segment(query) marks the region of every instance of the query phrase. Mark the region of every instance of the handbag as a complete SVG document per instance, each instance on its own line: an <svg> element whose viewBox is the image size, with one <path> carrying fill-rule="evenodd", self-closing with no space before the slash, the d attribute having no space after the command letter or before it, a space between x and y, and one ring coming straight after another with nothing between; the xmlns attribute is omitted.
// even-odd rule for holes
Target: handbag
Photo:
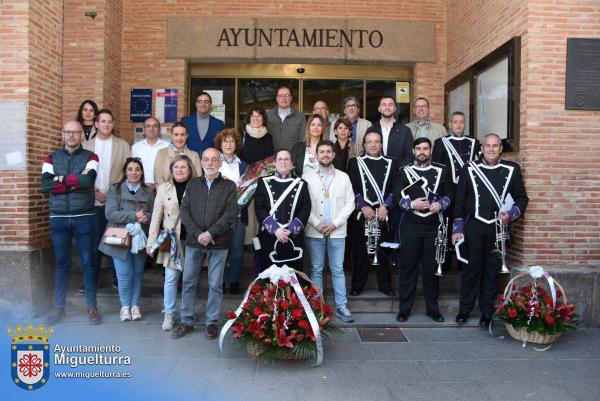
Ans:
<svg viewBox="0 0 600 401"><path fill-rule="evenodd" d="M107 245L114 246L122 248L129 248L131 245L131 236L126 228L122 227L107 227L103 235L102 239L102 243Z"/></svg>

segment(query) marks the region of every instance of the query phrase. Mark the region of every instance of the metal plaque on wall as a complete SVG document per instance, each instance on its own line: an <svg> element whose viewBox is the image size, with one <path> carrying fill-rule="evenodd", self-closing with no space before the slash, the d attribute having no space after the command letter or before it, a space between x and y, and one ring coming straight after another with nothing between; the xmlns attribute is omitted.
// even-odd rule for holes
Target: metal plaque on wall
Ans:
<svg viewBox="0 0 600 401"><path fill-rule="evenodd" d="M576 38L567 38L567 45L566 87L565 96L565 108L579 110L600 110L600 39Z"/></svg>

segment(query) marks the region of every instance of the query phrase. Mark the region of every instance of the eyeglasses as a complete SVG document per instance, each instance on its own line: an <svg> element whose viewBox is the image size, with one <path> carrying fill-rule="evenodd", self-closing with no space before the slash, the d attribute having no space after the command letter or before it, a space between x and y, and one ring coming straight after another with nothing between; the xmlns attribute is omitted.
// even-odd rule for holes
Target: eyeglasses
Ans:
<svg viewBox="0 0 600 401"><path fill-rule="evenodd" d="M425 104L426 105L415 105L414 108L417 109L423 108L424 109L429 107L429 106Z"/></svg>
<svg viewBox="0 0 600 401"><path fill-rule="evenodd" d="M278 94L277 97L280 98L291 98L291 95L289 94Z"/></svg>
<svg viewBox="0 0 600 401"><path fill-rule="evenodd" d="M159 127L159 125L155 125L157 124L153 125L144 125L144 128L149 129L158 129Z"/></svg>
<svg viewBox="0 0 600 401"><path fill-rule="evenodd" d="M80 135L84 132L80 130L64 130L63 133L68 136L73 136Z"/></svg>
<svg viewBox="0 0 600 401"><path fill-rule="evenodd" d="M216 163L221 159L217 158L202 158L202 162L209 163Z"/></svg>
<svg viewBox="0 0 600 401"><path fill-rule="evenodd" d="M224 144L235 144L235 140L231 139L226 139L221 142Z"/></svg>
<svg viewBox="0 0 600 401"><path fill-rule="evenodd" d="M350 109L354 109L358 108L358 105L356 104L349 104L345 106L345 108Z"/></svg>
<svg viewBox="0 0 600 401"><path fill-rule="evenodd" d="M196 101L197 104L210 104L213 102L210 100L203 100L201 99Z"/></svg>
<svg viewBox="0 0 600 401"><path fill-rule="evenodd" d="M370 145L379 144L382 142L379 140L368 140L370 141L366 141L365 144Z"/></svg>
<svg viewBox="0 0 600 401"><path fill-rule="evenodd" d="M292 160L289 158L277 158L276 161L279 162L289 162Z"/></svg>

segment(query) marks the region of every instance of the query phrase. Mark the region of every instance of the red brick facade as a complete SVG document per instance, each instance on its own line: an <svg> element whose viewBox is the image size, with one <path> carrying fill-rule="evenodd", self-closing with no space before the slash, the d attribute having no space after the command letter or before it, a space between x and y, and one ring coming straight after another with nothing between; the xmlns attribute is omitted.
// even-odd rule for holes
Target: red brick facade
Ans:
<svg viewBox="0 0 600 401"><path fill-rule="evenodd" d="M382 19L382 23L400 23L404 20L435 21L437 62L415 64L413 72L413 96L427 96L432 104L432 119L443 120L444 83L514 36L521 36L521 75L520 152L510 156L522 164L531 201L526 218L518 227L516 258L521 264L579 264L596 265L600 263L600 221L595 210L600 204L600 186L597 172L600 160L593 152L600 147L600 112L564 110L566 37L600 37L600 5L594 0L575 1L461 0L387 1L376 7L373 2L310 1L301 0L293 2L294 16ZM95 99L100 107L110 107L115 114L117 133L131 142L133 138L133 124L129 123L129 91L135 87L177 88L183 96L179 102L178 116L187 112L187 61L166 58L166 17L177 15L224 17L291 17L288 2L260 0L252 2L232 0L224 7L223 2L151 0L145 1L89 0L85 2L70 0L51 2L8 0L0 4L0 101L21 100L28 103L27 133L27 170L23 172L0 172L0 245L36 248L49 245L47 225L47 198L39 192L39 171L43 155L59 145L61 121L74 117L80 102L86 98ZM98 12L95 20L83 15L88 9Z"/></svg>
<svg viewBox="0 0 600 401"><path fill-rule="evenodd" d="M521 162L530 200L526 217L518 227L517 259L523 265L539 264L560 266L567 265L600 265L600 220L596 209L600 206L600 177L597 172L600 162L597 152L600 147L600 111L581 111L565 110L564 96L565 92L566 41L568 37L588 38L600 38L600 4L596 1L478 1L476 6L469 0L449 0L447 25L458 29L449 29L447 40L447 79L452 78L514 36L521 36L521 75L520 152L509 157Z"/></svg>

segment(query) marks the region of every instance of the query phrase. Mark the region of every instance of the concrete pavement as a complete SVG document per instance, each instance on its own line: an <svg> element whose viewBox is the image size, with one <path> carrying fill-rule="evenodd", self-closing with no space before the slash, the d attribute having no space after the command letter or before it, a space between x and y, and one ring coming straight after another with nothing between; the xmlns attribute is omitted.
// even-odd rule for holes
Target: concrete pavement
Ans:
<svg viewBox="0 0 600 401"><path fill-rule="evenodd" d="M52 376L48 383L39 390L25 392L11 383L6 361L7 341L2 353L4 375L0 381L4 400L54 399L53 394L70 397L85 394L88 400L100 399L157 400L167 399L188 400L404 400L408 401L419 400L597 400L600 393L600 329L583 329L565 334L549 351L539 352L510 338L502 328L498 328L496 335L505 334L505 338L492 337L484 330L472 327L400 328L407 342L362 342L357 326L344 328L342 333L325 342L325 356L323 365L312 369L311 362L276 362L251 360L239 343L227 340L223 354L219 352L217 341L205 340L202 325L182 339L172 340L169 333L160 331L162 315L156 312L148 314L139 322L119 322L117 310L103 310L103 324L96 326L88 325L86 314L70 310L65 321L54 326L55 333L50 340L51 347L71 345L120 345L120 355L130 355L131 366L82 366L76 367L51 365L52 374L58 371L130 371L134 377L127 379L62 379ZM3 322L4 327L28 322Z"/></svg>

